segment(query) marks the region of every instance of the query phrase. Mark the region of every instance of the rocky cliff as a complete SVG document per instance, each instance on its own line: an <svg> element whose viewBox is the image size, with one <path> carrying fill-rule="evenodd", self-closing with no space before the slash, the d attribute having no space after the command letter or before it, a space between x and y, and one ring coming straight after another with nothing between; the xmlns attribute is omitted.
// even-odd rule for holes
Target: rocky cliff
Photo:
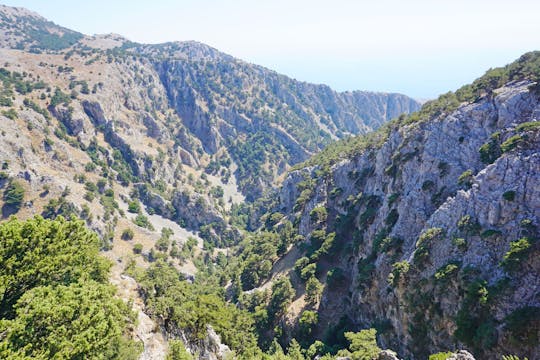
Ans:
<svg viewBox="0 0 540 360"><path fill-rule="evenodd" d="M540 218L540 133L539 129L540 99L536 84L537 75L530 75L525 68L537 66L539 53L526 55L505 69L509 76L498 74L491 88L485 86L485 80L495 73L490 73L473 84L425 105L420 113L397 121L390 127L341 151L328 149L325 154L290 173L283 183L275 210L287 215L306 242L292 248L309 248L320 236L318 230L336 234L335 242L328 254L316 260L318 277L328 282L318 309L321 329L346 323L361 327L377 326L382 344L409 358L425 358L428 354L465 347L481 359L490 359L508 353L535 358L540 356L538 342L540 314L538 245ZM329 270L342 274L337 283L328 281L324 274ZM327 218L321 226L319 213ZM475 100L461 102L467 95Z"/></svg>

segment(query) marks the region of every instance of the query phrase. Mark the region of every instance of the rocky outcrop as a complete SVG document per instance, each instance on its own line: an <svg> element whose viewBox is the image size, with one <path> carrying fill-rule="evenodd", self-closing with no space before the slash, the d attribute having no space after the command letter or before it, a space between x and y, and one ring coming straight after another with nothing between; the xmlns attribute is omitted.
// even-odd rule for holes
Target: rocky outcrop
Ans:
<svg viewBox="0 0 540 360"><path fill-rule="evenodd" d="M532 358L539 357L538 346L516 346L507 318L513 313L540 306L539 288L540 264L537 257L540 219L540 135L537 127L518 127L522 123L536 121L540 103L537 94L530 91L530 81L510 83L473 103L463 105L451 113L415 124L396 126L382 145L370 148L333 166L329 174L321 176L318 167L306 168L290 173L280 190L278 211L295 214L298 232L308 239L314 226L309 213L316 207L324 206L328 211L327 232L336 231L340 249L328 261L343 269L349 282L340 297L331 289L323 297L319 311L323 328L344 314L361 327L380 321L389 322L391 328L379 336L383 346L397 350L401 356L421 358L435 352L464 347L471 349L479 359L492 358L498 354L516 354ZM511 269L502 265L514 243L525 236L531 244L521 255L519 265ZM299 183L305 188L309 179L313 182L309 198L299 205ZM485 291L490 300L488 305L471 292L473 288ZM479 341L489 341L490 347L480 345ZM506 152L497 150L501 143ZM507 145L515 140L515 146Z"/></svg>

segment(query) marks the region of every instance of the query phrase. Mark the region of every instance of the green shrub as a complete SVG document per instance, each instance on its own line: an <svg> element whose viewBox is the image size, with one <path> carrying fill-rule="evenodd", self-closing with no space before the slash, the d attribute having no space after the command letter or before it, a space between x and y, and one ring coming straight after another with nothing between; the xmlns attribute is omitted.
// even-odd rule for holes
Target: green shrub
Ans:
<svg viewBox="0 0 540 360"><path fill-rule="evenodd" d="M409 262L406 260L402 260L404 261L397 262L392 265L392 270L388 277L388 283L392 285L392 286L396 286L399 282L399 281L402 277L403 276L409 272L410 266Z"/></svg>
<svg viewBox="0 0 540 360"><path fill-rule="evenodd" d="M448 281L450 276L454 276L458 271L460 267L460 263L456 262L450 262L450 263L442 267L437 270L434 276L437 281L440 282L446 282Z"/></svg>
<svg viewBox="0 0 540 360"><path fill-rule="evenodd" d="M514 190L509 190L505 192L504 192L502 196L504 200L509 201L514 201L516 193Z"/></svg>
<svg viewBox="0 0 540 360"><path fill-rule="evenodd" d="M22 204L25 195L25 191L23 187L20 182L16 180L12 180L4 192L4 203L7 205L12 207L18 211Z"/></svg>
<svg viewBox="0 0 540 360"><path fill-rule="evenodd" d="M457 225L458 229L469 234L477 235L481 229L481 227L476 219L472 217L473 216L467 214L467 215L462 216L459 221L458 219Z"/></svg>
<svg viewBox="0 0 540 360"><path fill-rule="evenodd" d="M518 134L511 137L501 144L501 151L504 153L508 152L514 149L524 141L524 138L520 135Z"/></svg>
<svg viewBox="0 0 540 360"><path fill-rule="evenodd" d="M473 178L473 171L470 169L469 169L465 171L458 177L458 184L465 187L465 188L469 188L472 184Z"/></svg>
<svg viewBox="0 0 540 360"><path fill-rule="evenodd" d="M126 228L128 229L124 229L121 235L121 238L124 240L132 240L134 236L134 231L130 228Z"/></svg>
<svg viewBox="0 0 540 360"><path fill-rule="evenodd" d="M306 294L305 298L308 305L315 305L320 299L323 289L323 285L314 277L312 277L307 280L306 285Z"/></svg>
<svg viewBox="0 0 540 360"><path fill-rule="evenodd" d="M428 257L430 248L433 241L442 237L444 233L443 229L439 228L430 228L421 234L416 244L416 249L413 256L413 260L416 265L422 265Z"/></svg>
<svg viewBox="0 0 540 360"><path fill-rule="evenodd" d="M494 162L498 158L499 158L502 152L499 144L500 138L500 133L498 132L493 134L488 142L482 145L479 149L480 157L481 161L485 164L490 164Z"/></svg>
<svg viewBox="0 0 540 360"><path fill-rule="evenodd" d="M145 228L150 229L148 230L154 231L154 227L153 226L150 222L147 217L141 214L140 214L134 219L134 223L139 226Z"/></svg>
<svg viewBox="0 0 540 360"><path fill-rule="evenodd" d="M431 180L425 180L422 185L422 190L425 191L430 191L434 189L435 185L435 183Z"/></svg>
<svg viewBox="0 0 540 360"><path fill-rule="evenodd" d="M505 271L510 272L517 270L521 264L525 260L529 253L532 245L531 239L527 237L524 237L516 241L511 242L509 251L504 255L501 265Z"/></svg>
<svg viewBox="0 0 540 360"><path fill-rule="evenodd" d="M318 321L318 315L316 311L306 310L301 314L301 315L299 319L299 328L301 336L306 337L310 335L314 327L317 325Z"/></svg>
<svg viewBox="0 0 540 360"><path fill-rule="evenodd" d="M540 327L540 307L532 306L526 306L517 309L504 318L505 330L509 331L511 335L511 341L516 345L533 346L539 343L539 337L538 330Z"/></svg>
<svg viewBox="0 0 540 360"><path fill-rule="evenodd" d="M315 263L311 263L303 268L300 273L300 276L304 281L314 276L316 272L317 266Z"/></svg>
<svg viewBox="0 0 540 360"><path fill-rule="evenodd" d="M138 200L133 200L128 203L128 212L132 213L136 213L136 214L140 213L141 209L141 208L140 204Z"/></svg>
<svg viewBox="0 0 540 360"><path fill-rule="evenodd" d="M451 352L438 352L440 353L432 354L430 355L428 360L447 360L450 356L455 355Z"/></svg>
<svg viewBox="0 0 540 360"><path fill-rule="evenodd" d="M133 248L133 252L136 254L141 254L143 249L143 248L142 244L138 243L134 244Z"/></svg>
<svg viewBox="0 0 540 360"><path fill-rule="evenodd" d="M327 220L327 210L324 206L320 206L313 209L310 213L310 218L313 223L321 223Z"/></svg>
<svg viewBox="0 0 540 360"><path fill-rule="evenodd" d="M381 350L377 345L376 339L376 335L377 331L372 328L371 329L361 330L359 333L347 332L345 334L346 339L350 342L349 349L351 353L351 358L354 360L369 360L377 358L377 357Z"/></svg>
<svg viewBox="0 0 540 360"><path fill-rule="evenodd" d="M465 238L458 237L454 237L452 240L453 245L455 245L459 249L463 251L467 249L467 242Z"/></svg>

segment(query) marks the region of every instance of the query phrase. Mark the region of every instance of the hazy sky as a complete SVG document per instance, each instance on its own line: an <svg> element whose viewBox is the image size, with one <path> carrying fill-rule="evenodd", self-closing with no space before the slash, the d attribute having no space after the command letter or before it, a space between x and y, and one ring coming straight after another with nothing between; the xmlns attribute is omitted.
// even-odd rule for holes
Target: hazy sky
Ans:
<svg viewBox="0 0 540 360"><path fill-rule="evenodd" d="M419 98L431 98L469 82L481 75L489 68L504 65L525 52L540 48L540 0L407 0L379 0L375 1L351 0L154 0L150 1L128 0L0 0L3 4L30 8L58 24L88 34L116 32L136 42L155 43L180 40L196 40L213 46L236 57L262 65L300 80L327 84L338 90L351 90L355 89L400 92Z"/></svg>

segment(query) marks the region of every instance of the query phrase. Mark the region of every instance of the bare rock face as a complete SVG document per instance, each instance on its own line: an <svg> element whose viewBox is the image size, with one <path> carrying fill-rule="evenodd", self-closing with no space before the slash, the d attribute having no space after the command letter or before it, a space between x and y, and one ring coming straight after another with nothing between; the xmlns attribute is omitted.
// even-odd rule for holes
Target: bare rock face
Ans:
<svg viewBox="0 0 540 360"><path fill-rule="evenodd" d="M459 350L448 358L447 360L475 360L474 356L467 351L465 350Z"/></svg>
<svg viewBox="0 0 540 360"><path fill-rule="evenodd" d="M536 127L519 127L521 123L538 121L540 102L529 81L510 83L471 104L465 104L449 114L420 123L400 127L390 132L385 142L376 149L369 149L335 164L328 175L319 178L317 166L291 172L280 189L278 211L295 214L300 234L308 239L315 227L309 215L316 206L328 209L329 224L326 231L336 231L341 253L335 255L333 265L344 270L348 285L340 297L330 289L324 294L319 311L322 323L343 314L361 327L368 327L374 322L386 320L392 330L378 335L381 345L398 351L401 356L421 359L432 353L463 347L483 347L474 355L483 360L510 353L533 358L540 356L538 347L521 347L508 340L513 335L506 324L509 315L539 307L540 267L537 242L540 226L540 135ZM508 264L509 250L519 242L526 247L515 266ZM298 184L306 188L306 178L312 182L308 198L299 207L298 199L302 197ZM475 291L486 292L490 305ZM532 320L526 329L534 329L537 320ZM490 346L478 346L478 341L488 342ZM325 311L334 314L325 320ZM507 147L504 153L498 146ZM515 145L505 145L514 140Z"/></svg>

